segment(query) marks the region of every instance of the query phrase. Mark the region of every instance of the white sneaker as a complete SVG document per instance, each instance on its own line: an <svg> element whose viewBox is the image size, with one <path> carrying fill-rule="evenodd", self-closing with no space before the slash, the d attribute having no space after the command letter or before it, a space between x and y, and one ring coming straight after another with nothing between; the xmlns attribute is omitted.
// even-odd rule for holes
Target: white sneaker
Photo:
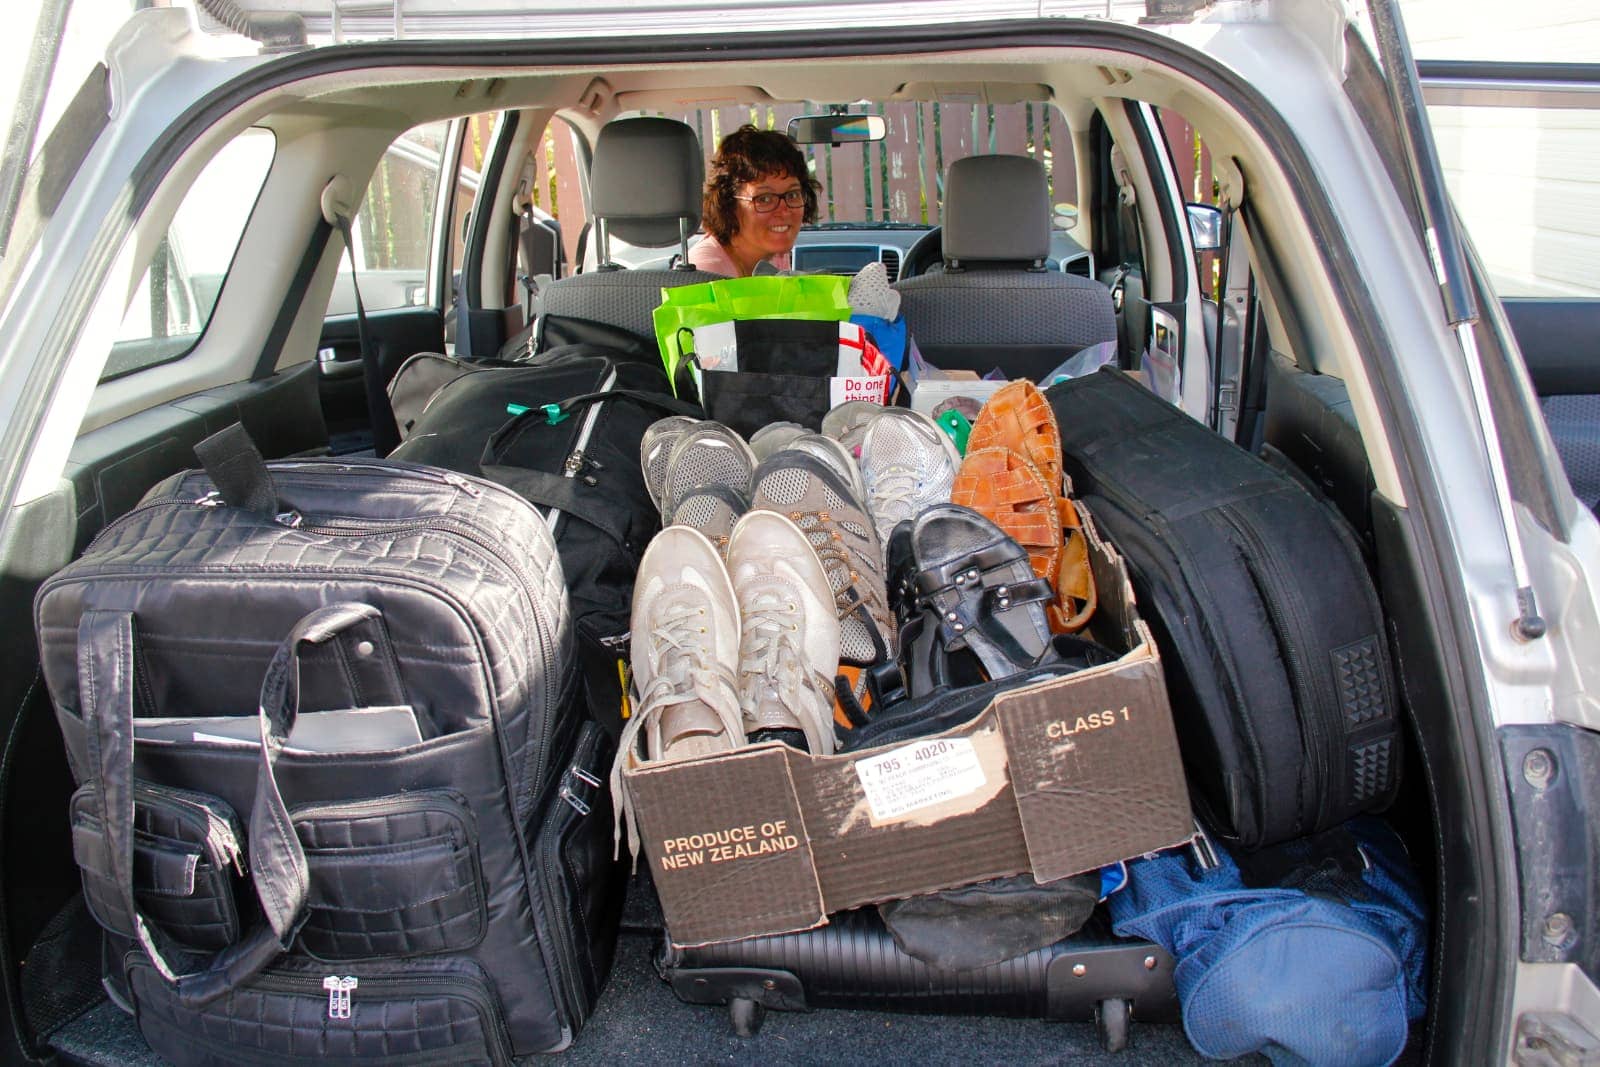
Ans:
<svg viewBox="0 0 1600 1067"><path fill-rule="evenodd" d="M677 760L730 750L745 743L736 674L740 635L740 614L734 591L719 553L705 536L688 527L673 525L652 539L640 564L632 601L630 663L639 700L623 729L610 779L619 836L625 815L631 852L638 855L637 822L620 771L639 755L639 740L643 736L645 761Z"/></svg>
<svg viewBox="0 0 1600 1067"><path fill-rule="evenodd" d="M961 458L947 434L927 415L903 408L886 408L868 424L861 446L860 467L867 488L866 501L881 540L885 545L895 525L915 516L931 504L948 503Z"/></svg>
<svg viewBox="0 0 1600 1067"><path fill-rule="evenodd" d="M647 491L658 510L664 509L664 493L669 459L673 447L687 431L697 425L701 420L686 416L669 416L650 425L641 438L640 452L641 464Z"/></svg>
<svg viewBox="0 0 1600 1067"><path fill-rule="evenodd" d="M668 458L661 507L664 524L669 524L680 503L693 491L712 485L726 485L742 495L748 495L756 460L747 443L737 432L719 422L705 421L690 428L679 437Z"/></svg>
<svg viewBox="0 0 1600 1067"><path fill-rule="evenodd" d="M783 448L787 447L795 438L811 432L798 423L784 421L767 424L750 437L749 444L758 463Z"/></svg>
<svg viewBox="0 0 1600 1067"><path fill-rule="evenodd" d="M758 511L745 514L734 527L728 550L728 567L740 611L741 627L738 664L738 692L746 736L753 741L772 739L791 740L783 735L799 733L808 753L826 755L835 752L833 680L839 665L840 628L829 580L806 535L789 519L775 512Z"/></svg>
<svg viewBox="0 0 1600 1067"><path fill-rule="evenodd" d="M858 500L865 500L867 495L865 484L857 461L847 448L838 441L820 434L807 433L793 438L786 447L808 453L828 464L848 483Z"/></svg>

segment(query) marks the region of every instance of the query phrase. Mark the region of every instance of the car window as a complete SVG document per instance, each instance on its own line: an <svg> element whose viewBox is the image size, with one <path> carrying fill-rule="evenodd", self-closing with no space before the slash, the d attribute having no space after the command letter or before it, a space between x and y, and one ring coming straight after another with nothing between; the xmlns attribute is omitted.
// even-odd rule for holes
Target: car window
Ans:
<svg viewBox="0 0 1600 1067"><path fill-rule="evenodd" d="M490 149L491 139L498 112L488 112L472 116L465 120L461 134L463 138L456 173L456 187L452 198L449 264L453 276L462 266L466 232L469 216L475 205L482 172Z"/></svg>
<svg viewBox="0 0 1600 1067"><path fill-rule="evenodd" d="M356 218L354 236L359 288L364 308L369 311L426 305L434 301L429 284L429 268L440 201L440 175L451 156L449 141L454 125L446 119L413 127L390 145L374 172ZM463 221L476 196L480 172L496 113L473 116L456 130L464 135L456 172L456 192L451 225L450 264L458 269L463 245ZM342 258L328 310L330 316L352 314L356 311L348 258Z"/></svg>
<svg viewBox="0 0 1600 1067"><path fill-rule="evenodd" d="M1211 152L1198 131L1183 115L1169 109L1156 109L1166 148L1185 201L1189 203L1216 206L1219 201L1217 184L1213 169ZM1219 285L1220 256L1216 251L1196 251L1196 262L1201 292L1209 298L1216 299Z"/></svg>
<svg viewBox="0 0 1600 1067"><path fill-rule="evenodd" d="M1485 106L1436 104L1428 108L1445 178L1454 202L1500 296L1531 297L1600 298L1600 116L1600 107Z"/></svg>
<svg viewBox="0 0 1600 1067"><path fill-rule="evenodd" d="M577 132L564 119L548 123L532 153L531 174L527 176L530 203L536 214L554 218L560 227L564 257L569 269L576 263L579 241L589 218L579 174L580 158L577 148Z"/></svg>
<svg viewBox="0 0 1600 1067"><path fill-rule="evenodd" d="M124 314L117 340L102 376L102 381L182 356L193 347L206 327L255 201L271 165L276 142L272 132L251 127L225 146L206 166L186 194Z"/></svg>
<svg viewBox="0 0 1600 1067"><path fill-rule="evenodd" d="M951 162L970 155L1002 153L1024 155L1040 160L1048 172L1052 202L1076 203L1077 195L1071 136L1064 119L1052 105L1042 102L999 104L897 102L849 106L849 110L884 116L888 135L880 142L836 145L801 145L812 174L821 184L817 224L841 227L892 224L921 226L941 223L943 206L943 175ZM696 130L708 162L723 136L745 123L782 131L793 116L828 111L828 105L774 105L758 107L729 107L678 112L649 112L684 121Z"/></svg>
<svg viewBox="0 0 1600 1067"><path fill-rule="evenodd" d="M441 121L420 125L406 132L388 148L375 170L358 211L353 232L361 298L368 312L427 303L427 270L449 123ZM348 257L342 257L328 311L328 315L352 314L356 311Z"/></svg>

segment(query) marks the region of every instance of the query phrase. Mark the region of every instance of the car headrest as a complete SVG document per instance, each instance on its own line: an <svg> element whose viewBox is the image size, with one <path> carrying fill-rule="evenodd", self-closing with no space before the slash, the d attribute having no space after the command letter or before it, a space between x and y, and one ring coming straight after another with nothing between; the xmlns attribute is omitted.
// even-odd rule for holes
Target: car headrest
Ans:
<svg viewBox="0 0 1600 1067"><path fill-rule="evenodd" d="M1039 261L1048 255L1050 244L1050 209L1046 171L1040 162L1023 156L983 155L962 158L948 165L946 176L942 242L945 261Z"/></svg>
<svg viewBox="0 0 1600 1067"><path fill-rule="evenodd" d="M687 220L688 232L694 232L700 224L705 164L695 130L680 121L656 117L639 117L613 121L603 126L596 142L590 176L592 215L605 219L610 235L637 246L662 247L679 243L679 219Z"/></svg>

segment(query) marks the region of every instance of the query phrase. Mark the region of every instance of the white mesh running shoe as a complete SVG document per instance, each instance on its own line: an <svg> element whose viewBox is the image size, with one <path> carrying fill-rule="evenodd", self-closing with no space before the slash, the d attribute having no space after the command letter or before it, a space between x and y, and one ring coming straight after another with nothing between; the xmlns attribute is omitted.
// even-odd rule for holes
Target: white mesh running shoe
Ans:
<svg viewBox="0 0 1600 1067"><path fill-rule="evenodd" d="M812 431L797 423L785 421L767 424L750 437L749 443L758 463L786 447L796 438Z"/></svg>
<svg viewBox="0 0 1600 1067"><path fill-rule="evenodd" d="M675 443L668 458L662 508L663 522L667 525L684 498L693 491L711 485L727 486L742 494L748 494L756 461L748 445L738 433L721 423L706 421L689 428Z"/></svg>
<svg viewBox="0 0 1600 1067"><path fill-rule="evenodd" d="M641 465L647 490L657 510L664 510L664 492L670 455L673 447L684 433L702 421L688 416L671 416L657 421L647 428L641 439L640 451Z"/></svg>
<svg viewBox="0 0 1600 1067"><path fill-rule="evenodd" d="M677 760L729 750L745 743L737 683L740 628L739 607L722 558L706 536L685 526L672 526L653 537L640 564L632 601L630 663L639 699L623 729L610 779L619 840L625 816L631 853L637 856L639 840L635 815L621 772L628 761L638 759L641 736L646 761Z"/></svg>
<svg viewBox="0 0 1600 1067"><path fill-rule="evenodd" d="M734 527L727 553L727 565L740 610L741 628L738 665L738 689L746 736L750 741L781 740L814 754L832 754L836 747L832 710L835 698L833 683L839 663L840 629L828 576L806 536L790 519L770 511L753 511L742 517Z"/></svg>
<svg viewBox="0 0 1600 1067"><path fill-rule="evenodd" d="M908 409L886 408L868 424L861 446L860 465L867 492L866 501L881 540L886 544L890 533L898 522L913 518L929 505L949 502L960 457L951 440L929 416Z"/></svg>
<svg viewBox="0 0 1600 1067"><path fill-rule="evenodd" d="M866 489L859 466L855 458L840 442L820 434L806 433L792 439L786 448L806 452L825 462L846 480L858 500L865 501L867 496Z"/></svg>

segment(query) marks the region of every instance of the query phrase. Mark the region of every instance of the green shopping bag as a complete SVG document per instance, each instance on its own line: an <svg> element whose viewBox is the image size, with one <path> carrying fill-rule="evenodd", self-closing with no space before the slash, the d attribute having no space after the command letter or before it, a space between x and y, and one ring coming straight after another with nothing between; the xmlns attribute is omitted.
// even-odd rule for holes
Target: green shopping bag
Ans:
<svg viewBox="0 0 1600 1067"><path fill-rule="evenodd" d="M749 319L848 320L851 311L848 299L850 277L835 275L759 275L663 289L663 303L653 311L653 323L667 374L677 391L679 368L693 352L692 329L717 323Z"/></svg>

